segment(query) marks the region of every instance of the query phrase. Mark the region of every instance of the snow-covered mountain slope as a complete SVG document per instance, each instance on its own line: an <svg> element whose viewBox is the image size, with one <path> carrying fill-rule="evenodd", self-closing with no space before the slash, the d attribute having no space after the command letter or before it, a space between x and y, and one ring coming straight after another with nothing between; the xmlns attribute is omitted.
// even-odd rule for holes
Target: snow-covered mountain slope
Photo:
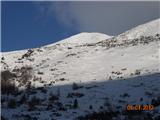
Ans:
<svg viewBox="0 0 160 120"><path fill-rule="evenodd" d="M138 26L121 34L116 38L119 39L133 39L138 38L142 36L151 36L156 34L160 34L160 18L155 20L154 20Z"/></svg>
<svg viewBox="0 0 160 120"><path fill-rule="evenodd" d="M131 31L123 33L127 36L133 36L128 38L123 41L119 36L110 37L106 35L98 33L82 33L66 39L54 44L48 45L43 47L26 50L4 53L2 53L1 65L3 71L9 70L12 73L17 75L8 74L14 78L16 84L21 92L8 96L5 94L2 95L3 102L2 103L2 116L14 120L20 119L21 120L27 119L50 120L54 119L59 120L73 120L77 117L86 115L95 111L100 111L109 110L113 111L120 110L117 116L115 116L117 120L121 119L130 120L122 112L125 110L127 105L140 104L152 104L153 99L159 99L160 91L160 76L159 69L160 62L159 58L160 54L160 34L157 34L157 20L156 20L144 25L134 28ZM152 117L155 117L160 114L160 106L156 104L155 110L149 111ZM13 104L10 105L10 99L14 99L18 105L13 108ZM36 102L34 97L38 98L38 103ZM139 31L137 36L135 31ZM26 96L24 101L24 95Z"/></svg>
<svg viewBox="0 0 160 120"><path fill-rule="evenodd" d="M136 46L132 46L123 48L124 47L118 48L111 48L107 50L106 49L105 47L98 46L94 46L86 47L88 46L80 47L76 46L76 47L70 49L62 47L64 48L58 47L55 50L55 46L47 48L47 47L41 52L40 52L35 49L31 56L27 58L22 59L22 56L26 54L28 52L24 53L19 53L11 54L11 53L5 56L5 61L11 70L25 66L32 66L35 71L36 72L40 71L44 73L44 75L43 76L39 75L43 78L42 79L49 83L50 83L50 79L55 78L52 80L57 79L61 79L59 78L64 77L70 81L67 81L72 83L76 81L77 82L84 81L88 82L94 80L99 81L109 79L110 76L112 76L112 71L121 71L121 69L126 68L127 68L127 72L124 71L123 76L128 76L132 73L137 69L142 69L142 71L146 69L150 70L153 69L158 69L158 56L159 58L158 49L158 45L159 41L155 42L152 42L147 45L140 44ZM53 68L57 68L58 70L59 71L55 72L49 70ZM62 73L64 72L67 74L61 75L59 74ZM65 82L61 82L61 84L65 84ZM53 74L57 74L57 76L55 75Z"/></svg>
<svg viewBox="0 0 160 120"><path fill-rule="evenodd" d="M46 47L51 47L55 45L60 45L62 49L62 47L64 47L69 46L67 47L71 46L72 47L77 45L81 45L95 43L108 39L114 36L105 35L107 34L97 33L91 33L83 32L65 39L49 45L43 46Z"/></svg>
<svg viewBox="0 0 160 120"><path fill-rule="evenodd" d="M81 33L77 35L75 35L69 38L63 40L57 43L74 43L79 44L90 43L94 43L107 39L112 37L113 36L109 36L105 34L99 33L87 33L83 32L85 33Z"/></svg>

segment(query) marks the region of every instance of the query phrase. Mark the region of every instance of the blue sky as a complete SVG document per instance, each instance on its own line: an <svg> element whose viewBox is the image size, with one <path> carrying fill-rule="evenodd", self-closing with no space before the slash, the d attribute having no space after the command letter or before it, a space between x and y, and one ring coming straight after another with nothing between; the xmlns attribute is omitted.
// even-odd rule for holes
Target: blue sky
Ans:
<svg viewBox="0 0 160 120"><path fill-rule="evenodd" d="M7 3L2 3L2 51L6 51L17 50L27 48L37 47L43 45L45 45L70 36L79 32L77 30L73 28L67 27L59 23L54 17L44 16L42 16L46 18L41 18L41 16L39 16L39 12L36 8L34 4L31 2L5 2Z"/></svg>
<svg viewBox="0 0 160 120"><path fill-rule="evenodd" d="M135 26L149 21L155 19L159 17L158 6L157 2L133 2L135 3L127 2L52 2L26 2L20 1L22 2L2 2L1 22L2 22L2 51L6 51L19 50L29 48L37 47L55 42L68 37L79 33L80 32L99 32L104 33L110 35L116 35L121 33Z"/></svg>

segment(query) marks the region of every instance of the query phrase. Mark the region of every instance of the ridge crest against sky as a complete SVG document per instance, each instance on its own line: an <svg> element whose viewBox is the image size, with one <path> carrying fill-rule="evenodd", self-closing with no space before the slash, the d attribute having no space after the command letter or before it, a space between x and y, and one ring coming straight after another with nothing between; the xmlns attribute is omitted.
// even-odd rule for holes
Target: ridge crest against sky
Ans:
<svg viewBox="0 0 160 120"><path fill-rule="evenodd" d="M106 1L96 2L98 1L90 2L63 2L51 1L47 2L39 1L32 1L27 2L21 1L2 1L1 8L2 6L2 51L9 51L37 47L48 44L53 43L81 32L96 32L103 33L109 35L117 35L126 31L136 26L158 18L159 18L159 6L160 2L147 2L143 1L139 2L138 1L130 2L124 1L126 2L112 2Z"/></svg>

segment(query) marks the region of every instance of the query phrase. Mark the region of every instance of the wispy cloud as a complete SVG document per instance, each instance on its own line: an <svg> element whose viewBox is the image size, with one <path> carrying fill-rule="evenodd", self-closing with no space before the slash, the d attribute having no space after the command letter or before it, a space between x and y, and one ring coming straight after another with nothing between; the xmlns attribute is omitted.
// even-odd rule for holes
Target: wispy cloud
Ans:
<svg viewBox="0 0 160 120"><path fill-rule="evenodd" d="M111 35L119 34L120 33L135 26L159 17L158 8L159 10L157 2L55 2L51 1L53 2L42 2L38 5L39 7L40 12L46 15L51 16L56 18L58 22L68 27L74 27L80 31L95 32L100 32L105 33Z"/></svg>

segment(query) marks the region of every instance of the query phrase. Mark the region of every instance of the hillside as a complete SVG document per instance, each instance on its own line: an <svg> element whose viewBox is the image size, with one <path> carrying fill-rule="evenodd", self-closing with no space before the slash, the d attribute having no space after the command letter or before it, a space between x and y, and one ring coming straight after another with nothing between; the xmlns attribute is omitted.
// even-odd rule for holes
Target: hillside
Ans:
<svg viewBox="0 0 160 120"><path fill-rule="evenodd" d="M156 120L160 113L160 88L159 57L160 31L158 27L160 19L158 19L148 23L138 26L117 36L110 36L99 33L81 33L53 44L27 50L2 53L1 63L2 73L2 83L4 83L4 91L2 88L2 117L14 120L26 120L30 119L37 120L73 120L80 116L84 116L93 112L108 111L111 116L106 119L129 120L129 116L135 119L132 115L124 113L128 104L133 105L135 104L140 105L155 104L155 109L151 111L144 111L135 115L139 117L138 119L141 120L145 117L148 112L149 116ZM13 87L10 91L10 87L6 86L10 83ZM111 115L111 111L117 114ZM82 117L78 119L86 119Z"/></svg>
<svg viewBox="0 0 160 120"><path fill-rule="evenodd" d="M151 36L159 33L160 31L160 19L156 19L156 20L151 21L147 23L140 25L134 28L123 33L119 35L118 34L118 39L131 39L138 38L142 36Z"/></svg>

